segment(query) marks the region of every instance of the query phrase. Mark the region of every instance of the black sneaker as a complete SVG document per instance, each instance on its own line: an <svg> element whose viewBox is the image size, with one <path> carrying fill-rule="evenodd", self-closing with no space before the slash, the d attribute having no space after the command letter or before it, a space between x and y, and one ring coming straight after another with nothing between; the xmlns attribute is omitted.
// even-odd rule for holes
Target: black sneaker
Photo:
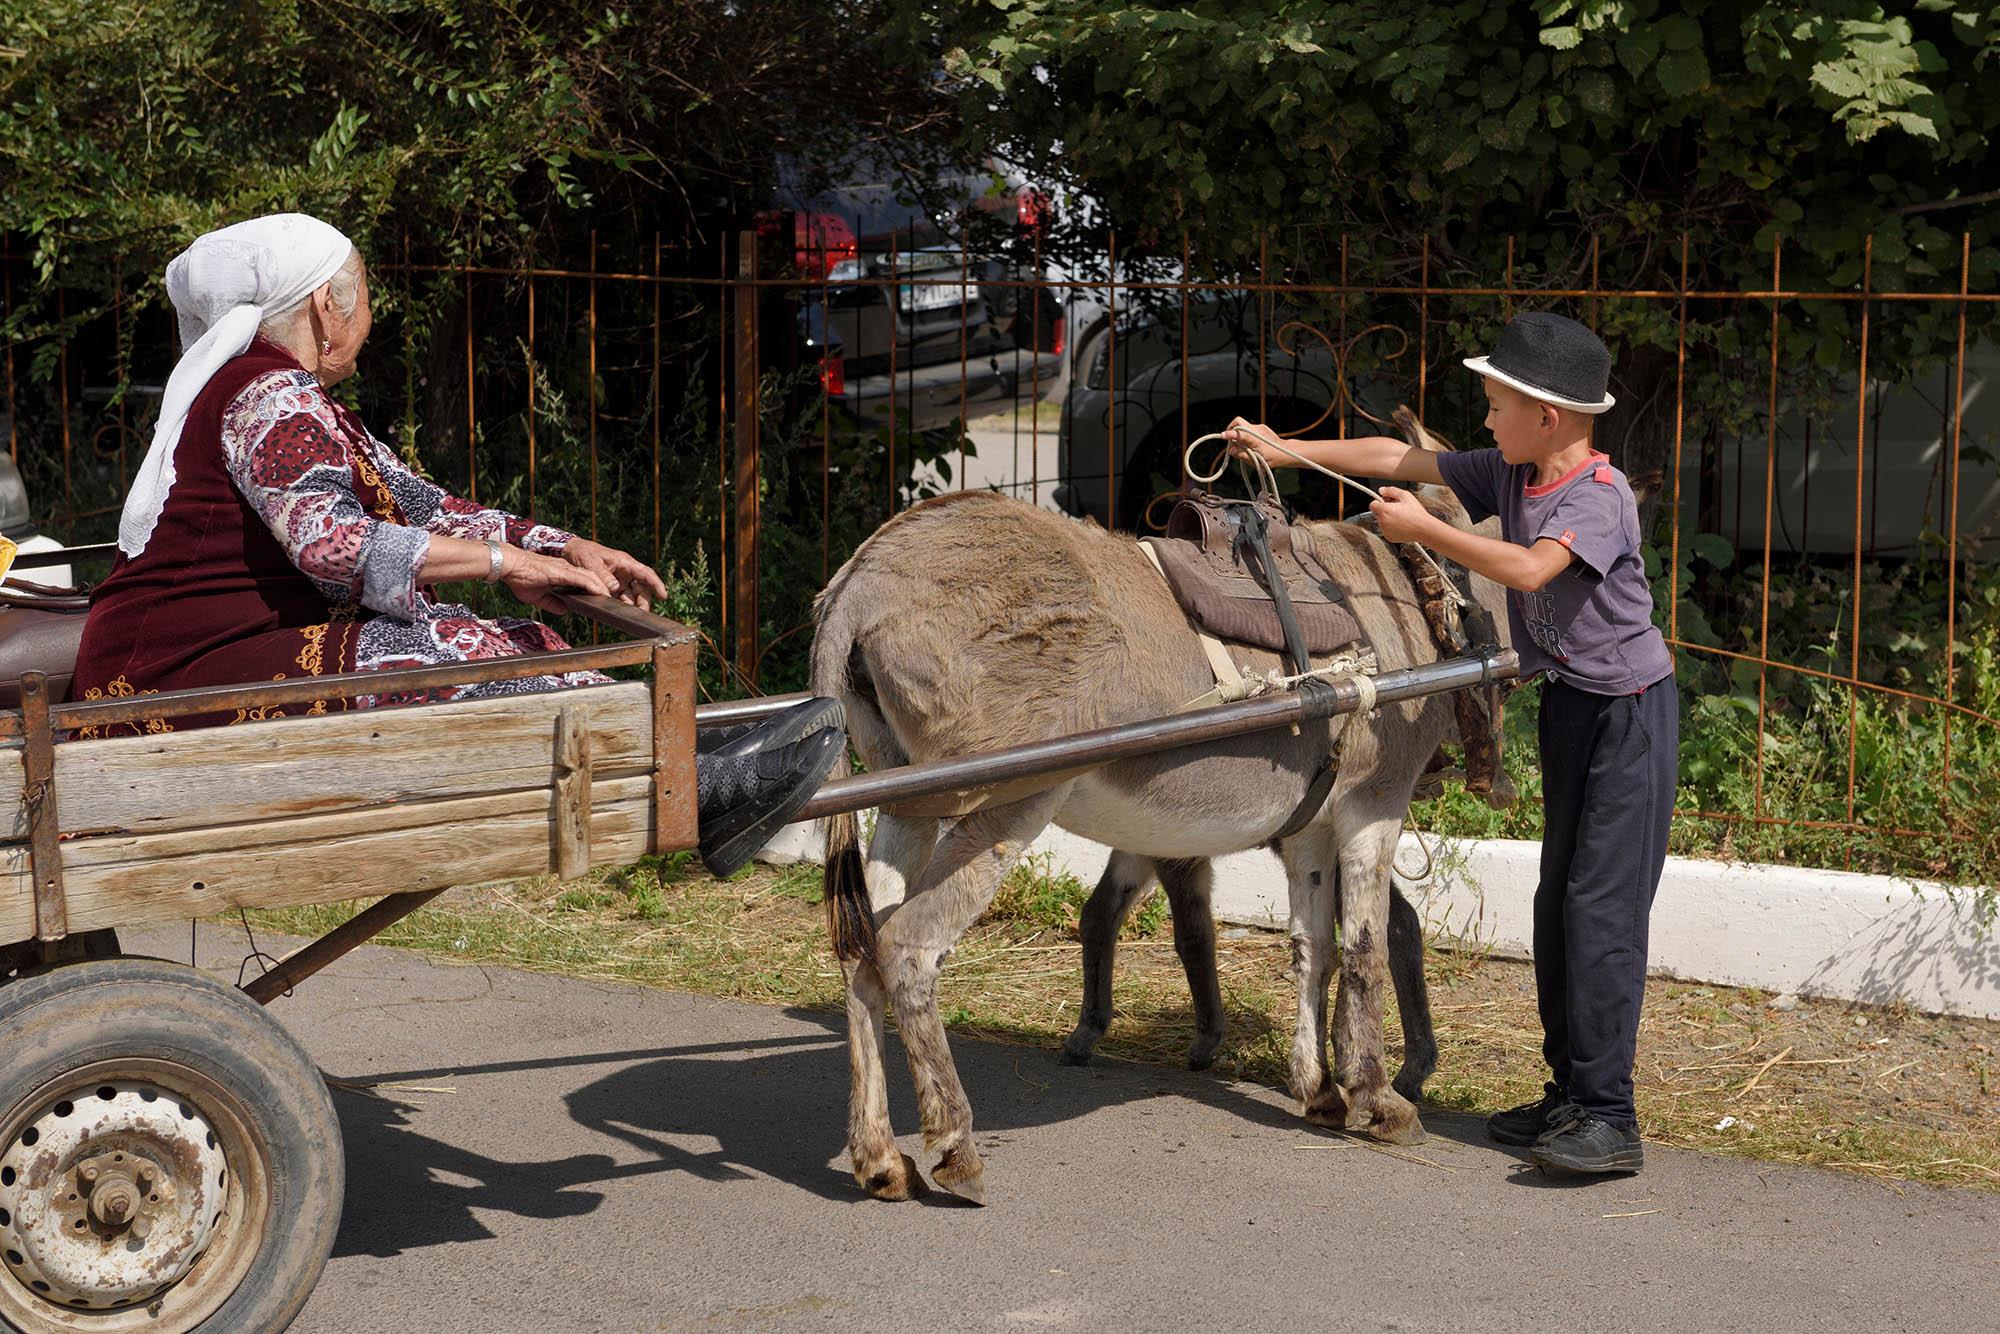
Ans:
<svg viewBox="0 0 2000 1334"><path fill-rule="evenodd" d="M1585 1175L1638 1172L1643 1166L1643 1147L1637 1129L1616 1126L1581 1108L1572 1106L1562 1109L1568 1114L1532 1147L1529 1159L1551 1175Z"/></svg>
<svg viewBox="0 0 2000 1334"><path fill-rule="evenodd" d="M1527 1103L1493 1114L1486 1122L1490 1138L1501 1144L1524 1147L1534 1144L1554 1123L1556 1111L1569 1103L1567 1093L1553 1082L1546 1082L1543 1096L1538 1101Z"/></svg>
<svg viewBox="0 0 2000 1334"><path fill-rule="evenodd" d="M743 723L697 729L696 748L699 755L747 755L763 749L788 745L818 730L844 726L844 710L839 701L826 697L813 697L777 714Z"/></svg>
<svg viewBox="0 0 2000 1334"><path fill-rule="evenodd" d="M717 878L726 878L748 862L809 800L846 745L845 729L837 725L822 728L789 745L770 746L749 754L697 754L697 765L728 766L713 785L713 796L699 808L699 853L706 868Z"/></svg>

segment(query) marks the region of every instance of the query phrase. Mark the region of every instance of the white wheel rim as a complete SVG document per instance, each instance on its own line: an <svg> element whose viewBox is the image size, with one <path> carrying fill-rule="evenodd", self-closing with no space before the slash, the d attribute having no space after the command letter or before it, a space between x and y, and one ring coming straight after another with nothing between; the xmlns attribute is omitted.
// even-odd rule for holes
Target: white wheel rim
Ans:
<svg viewBox="0 0 2000 1334"><path fill-rule="evenodd" d="M201 1258L224 1221L228 1198L228 1170L221 1137L188 1096L143 1080L113 1079L66 1089L43 1102L0 1147L0 1256L15 1279L47 1302L75 1310L106 1311L149 1301L181 1280Z"/></svg>

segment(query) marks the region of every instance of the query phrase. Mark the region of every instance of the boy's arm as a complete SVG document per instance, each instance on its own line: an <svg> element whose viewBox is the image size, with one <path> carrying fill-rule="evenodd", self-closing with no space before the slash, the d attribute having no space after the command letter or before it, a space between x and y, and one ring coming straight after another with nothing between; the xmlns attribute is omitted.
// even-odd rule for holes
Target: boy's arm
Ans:
<svg viewBox="0 0 2000 1334"><path fill-rule="evenodd" d="M1276 432L1238 417L1224 433L1231 442L1233 452L1259 451L1274 468L1303 466L1292 454L1348 475L1440 484L1444 482L1434 454L1389 437L1368 437L1328 440L1278 440ZM1275 445L1281 445L1292 453L1281 452Z"/></svg>
<svg viewBox="0 0 2000 1334"><path fill-rule="evenodd" d="M1526 548L1504 540L1483 537L1456 527L1432 515L1413 495L1396 488L1385 488L1382 499L1371 506L1385 539L1397 542L1416 541L1482 575L1509 588L1524 592L1538 591L1567 568L1574 555L1560 540L1544 536Z"/></svg>

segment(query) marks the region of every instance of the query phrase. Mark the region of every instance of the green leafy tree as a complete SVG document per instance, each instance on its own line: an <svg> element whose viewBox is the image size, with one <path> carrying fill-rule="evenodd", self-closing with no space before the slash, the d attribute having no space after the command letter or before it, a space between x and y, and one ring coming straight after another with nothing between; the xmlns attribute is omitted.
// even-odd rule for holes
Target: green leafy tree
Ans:
<svg viewBox="0 0 2000 1334"><path fill-rule="evenodd" d="M656 227L675 233L745 212L766 195L781 156L823 164L866 142L918 143L945 112L924 67L882 41L877 0L765 0L736 6L684 0L599 4L513 0L0 0L0 230L29 252L45 289L102 295L134 278L155 284L165 261L199 231L263 212L296 208L332 219L380 259L410 240L412 258L440 262L572 259L593 227L622 259L644 252ZM30 291L9 323L16 335L47 330L50 311Z"/></svg>
<svg viewBox="0 0 2000 1334"><path fill-rule="evenodd" d="M1003 148L1037 175L1100 201L1128 254L1147 245L1176 258L1185 232L1202 268L1241 276L1280 262L1292 277L1328 281L1346 237L1355 281L1415 283L1426 244L1434 284L1499 286L1509 266L1519 288L1583 286L1596 258L1606 287L1673 290L1685 280L1695 290L1765 288L1781 235L1786 287L1848 288L1862 281L1865 239L1873 237L1873 290L1952 289L1959 279L1962 229L1971 231L1974 288L2000 268L1993 246L2000 174L1992 148L2000 113L2000 9L1944 0L1889 6L1867 0L1687 0L1543 0L1533 6L1398 0L1204 0L1175 6L1118 0L986 0L978 5L903 0L905 30L932 41L956 88L966 140ZM1676 321L1671 303L1607 303L1597 313L1619 356L1621 410L1604 424L1634 469L1661 466L1671 440ZM1740 306L1708 303L1690 311L1690 395L1712 406L1707 424L1730 430L1751 410L1753 319ZM1936 310L1877 313L1875 371L1901 376L1930 368L1951 344L1956 315ZM1855 310L1822 302L1786 312L1784 364L1827 371L1854 364ZM1470 346L1489 338L1498 304L1447 319L1443 337Z"/></svg>

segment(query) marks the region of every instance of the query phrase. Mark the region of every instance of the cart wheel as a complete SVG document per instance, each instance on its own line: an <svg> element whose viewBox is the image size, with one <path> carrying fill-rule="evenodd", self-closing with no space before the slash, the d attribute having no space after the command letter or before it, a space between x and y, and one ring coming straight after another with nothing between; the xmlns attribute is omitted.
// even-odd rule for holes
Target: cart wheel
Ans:
<svg viewBox="0 0 2000 1334"><path fill-rule="evenodd" d="M321 1075L293 1038L247 997L190 968L155 960L125 958L78 963L9 983L0 994L0 1325L29 1334L140 1330L176 1334L198 1328L254 1334L285 1329L304 1305L329 1255L339 1221L345 1177L339 1128Z"/></svg>

